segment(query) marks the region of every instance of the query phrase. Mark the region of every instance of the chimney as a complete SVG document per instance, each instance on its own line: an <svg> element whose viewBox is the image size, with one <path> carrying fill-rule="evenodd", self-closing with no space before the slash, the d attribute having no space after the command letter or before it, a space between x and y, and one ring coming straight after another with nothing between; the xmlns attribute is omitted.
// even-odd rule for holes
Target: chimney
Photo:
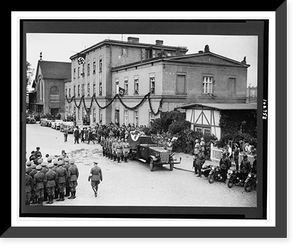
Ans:
<svg viewBox="0 0 300 251"><path fill-rule="evenodd" d="M40 61L42 61L42 52L40 52Z"/></svg>
<svg viewBox="0 0 300 251"><path fill-rule="evenodd" d="M163 40L155 40L156 45L163 45Z"/></svg>
<svg viewBox="0 0 300 251"><path fill-rule="evenodd" d="M127 40L127 42L135 43L139 43L139 38L137 37L128 37Z"/></svg>

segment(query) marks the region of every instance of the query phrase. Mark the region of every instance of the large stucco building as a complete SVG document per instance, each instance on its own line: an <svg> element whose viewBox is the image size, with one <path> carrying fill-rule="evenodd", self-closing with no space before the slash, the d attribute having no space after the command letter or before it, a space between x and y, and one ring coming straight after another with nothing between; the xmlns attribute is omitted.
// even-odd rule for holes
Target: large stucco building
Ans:
<svg viewBox="0 0 300 251"><path fill-rule="evenodd" d="M144 125L149 124L150 120L156 117L153 113L159 108L163 111L169 111L188 103L194 102L209 103L245 103L247 94L247 70L249 66L245 59L238 61L217 54L210 51L207 45L203 51L192 54L186 54L188 50L184 47L167 46L160 40L156 40L154 44L140 43L138 38L130 37L125 41L105 40L86 49L70 57L72 73L71 82L66 85L66 91L68 98L65 103L65 110L75 114L77 123L81 124L86 113L86 107L90 108L89 115L92 124L97 122L104 124L111 122ZM122 90L121 102L117 99L110 101ZM136 107L150 91L150 96L143 103ZM80 59L84 58L84 63Z"/></svg>

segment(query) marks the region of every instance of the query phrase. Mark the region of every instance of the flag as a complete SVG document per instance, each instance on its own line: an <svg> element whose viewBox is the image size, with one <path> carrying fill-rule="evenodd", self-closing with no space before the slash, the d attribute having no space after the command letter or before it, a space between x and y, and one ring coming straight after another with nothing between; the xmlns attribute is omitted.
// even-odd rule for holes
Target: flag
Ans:
<svg viewBox="0 0 300 251"><path fill-rule="evenodd" d="M124 88L120 87L119 88L119 94L120 96L124 96L125 90Z"/></svg>
<svg viewBox="0 0 300 251"><path fill-rule="evenodd" d="M84 64L85 60L85 54L78 54L77 60L79 65Z"/></svg>

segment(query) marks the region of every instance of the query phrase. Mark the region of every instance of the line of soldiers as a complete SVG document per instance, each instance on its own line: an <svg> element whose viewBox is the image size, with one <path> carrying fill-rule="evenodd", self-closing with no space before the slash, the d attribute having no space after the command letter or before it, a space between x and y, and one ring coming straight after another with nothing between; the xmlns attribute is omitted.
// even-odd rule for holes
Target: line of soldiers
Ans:
<svg viewBox="0 0 300 251"><path fill-rule="evenodd" d="M61 156L54 160L50 157L47 158L47 162L41 157L36 160L37 165L32 161L28 160L26 163L25 182L25 194L26 192L25 203L27 205L34 204L43 205L43 201L47 201L46 204L53 204L53 199L57 199L57 201L64 201L64 196L69 196L68 199L76 199L76 188L78 184L77 181L79 176L79 172L74 160L67 157Z"/></svg>
<svg viewBox="0 0 300 251"><path fill-rule="evenodd" d="M110 137L106 137L108 138L104 138L101 142L101 144L103 148L103 156L105 156L110 159L119 163L124 160L124 162L127 162L129 154L130 148L127 138L122 138Z"/></svg>

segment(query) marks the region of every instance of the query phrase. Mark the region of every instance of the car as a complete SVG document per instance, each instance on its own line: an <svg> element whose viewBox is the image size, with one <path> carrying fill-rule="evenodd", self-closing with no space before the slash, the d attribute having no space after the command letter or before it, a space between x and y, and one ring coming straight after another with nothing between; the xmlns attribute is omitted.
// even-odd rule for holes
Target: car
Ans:
<svg viewBox="0 0 300 251"><path fill-rule="evenodd" d="M31 124L35 124L36 122L35 118L32 116L27 116L26 119L26 123Z"/></svg>
<svg viewBox="0 0 300 251"><path fill-rule="evenodd" d="M74 122L67 121L63 121L62 123L61 121L60 127L60 131L64 131L67 127L68 130L68 133L73 133L74 129Z"/></svg>
<svg viewBox="0 0 300 251"><path fill-rule="evenodd" d="M60 130L60 126L63 121L64 120L55 120L55 128L56 130Z"/></svg>
<svg viewBox="0 0 300 251"><path fill-rule="evenodd" d="M155 166L169 165L169 169L172 171L174 167L174 164L181 164L181 156L178 162L174 157L174 153L163 146L161 146L153 142L150 136L145 135L141 135L135 132L131 132L128 136L128 142L130 146L129 159L137 159L143 162L148 163L151 172L155 170Z"/></svg>
<svg viewBox="0 0 300 251"><path fill-rule="evenodd" d="M40 125L43 126L50 126L48 125L52 122L50 120L46 119L45 120L44 118L40 120Z"/></svg>

